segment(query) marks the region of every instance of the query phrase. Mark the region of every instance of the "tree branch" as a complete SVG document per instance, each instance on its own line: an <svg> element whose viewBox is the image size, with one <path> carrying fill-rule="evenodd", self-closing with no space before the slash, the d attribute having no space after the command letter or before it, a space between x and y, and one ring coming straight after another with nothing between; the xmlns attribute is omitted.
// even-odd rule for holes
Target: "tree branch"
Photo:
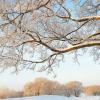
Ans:
<svg viewBox="0 0 100 100"><path fill-rule="evenodd" d="M100 20L100 16L99 15L97 16L93 16L85 17L78 19L74 19L72 18L73 21L82 22L90 20Z"/></svg>
<svg viewBox="0 0 100 100"><path fill-rule="evenodd" d="M74 46L62 49L63 48L54 48L50 46L42 41L35 41L46 47L52 51L55 52L64 53L68 52L79 49L87 47L100 46L100 41L98 42L87 42L76 45L74 45ZM32 37L34 36L30 35L32 39Z"/></svg>

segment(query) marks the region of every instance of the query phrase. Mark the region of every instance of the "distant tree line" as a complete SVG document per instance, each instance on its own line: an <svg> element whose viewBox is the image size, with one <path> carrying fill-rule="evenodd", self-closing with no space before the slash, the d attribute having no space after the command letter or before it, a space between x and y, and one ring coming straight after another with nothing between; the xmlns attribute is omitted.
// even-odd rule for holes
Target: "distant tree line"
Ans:
<svg viewBox="0 0 100 100"><path fill-rule="evenodd" d="M83 87L81 82L75 81L71 81L65 84L61 84L56 81L52 81L45 78L38 78L33 81L26 84L25 85L22 91L19 91L11 90L7 88L0 88L0 97L1 99L6 98L14 98L26 96L32 96L47 95L57 95L71 97L69 96L74 96L79 97L83 92L86 95L90 96L91 95L100 95L100 85L96 85L92 86Z"/></svg>
<svg viewBox="0 0 100 100"><path fill-rule="evenodd" d="M51 81L44 78L36 78L34 82L28 83L24 86L24 92L23 90L24 96L28 96L32 95L30 96L35 95L33 96L42 95L58 95L69 96L74 95L75 96L79 96L82 91L82 84L80 82L74 81L68 83L63 85L55 81Z"/></svg>

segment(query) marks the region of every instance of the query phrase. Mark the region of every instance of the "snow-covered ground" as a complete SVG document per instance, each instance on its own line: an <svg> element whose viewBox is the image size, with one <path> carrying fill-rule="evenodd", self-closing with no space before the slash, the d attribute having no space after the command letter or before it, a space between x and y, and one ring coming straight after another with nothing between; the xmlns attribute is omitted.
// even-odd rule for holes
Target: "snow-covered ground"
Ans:
<svg viewBox="0 0 100 100"><path fill-rule="evenodd" d="M7 99L2 99L5 100L100 100L100 96L91 96L85 97L87 96L79 97L71 97L57 96L32 96L34 97L29 97L17 98L13 98L9 99L11 98Z"/></svg>

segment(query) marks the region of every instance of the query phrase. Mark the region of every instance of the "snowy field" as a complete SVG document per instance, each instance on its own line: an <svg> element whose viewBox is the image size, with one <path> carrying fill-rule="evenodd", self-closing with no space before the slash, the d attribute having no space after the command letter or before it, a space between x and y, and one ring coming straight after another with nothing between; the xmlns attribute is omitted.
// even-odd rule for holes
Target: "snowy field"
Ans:
<svg viewBox="0 0 100 100"><path fill-rule="evenodd" d="M19 98L5 99L0 99L1 100L100 100L100 96L93 96L85 97L87 96L79 97L71 97L57 96L35 96L31 97L27 97Z"/></svg>

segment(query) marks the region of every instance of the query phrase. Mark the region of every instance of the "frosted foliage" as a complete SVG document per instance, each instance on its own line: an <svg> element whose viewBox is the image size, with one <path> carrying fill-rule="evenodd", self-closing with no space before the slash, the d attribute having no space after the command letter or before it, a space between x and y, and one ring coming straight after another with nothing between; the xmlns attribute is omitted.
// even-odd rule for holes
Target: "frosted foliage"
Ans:
<svg viewBox="0 0 100 100"><path fill-rule="evenodd" d="M100 5L99 0L86 0L82 1L78 0L27 0L0 0L0 34L0 59L2 67L3 69L3 65L10 69L11 66L15 66L15 69L20 68L20 66L24 66L22 67L28 69L33 69L39 71L45 71L45 69L48 73L52 73L55 74L53 70L55 67L59 66L59 64L64 58L64 54L71 51L75 52L79 49L83 49L87 47L93 47L93 49L92 50L88 49L86 49L93 53L91 54L93 57L98 54L93 52L92 51L93 51L95 47L93 46L99 46L100 44L99 34L100 28ZM97 56L98 58L96 59L100 60L99 56ZM73 6L68 6L71 5ZM78 56L77 54L76 57Z"/></svg>

